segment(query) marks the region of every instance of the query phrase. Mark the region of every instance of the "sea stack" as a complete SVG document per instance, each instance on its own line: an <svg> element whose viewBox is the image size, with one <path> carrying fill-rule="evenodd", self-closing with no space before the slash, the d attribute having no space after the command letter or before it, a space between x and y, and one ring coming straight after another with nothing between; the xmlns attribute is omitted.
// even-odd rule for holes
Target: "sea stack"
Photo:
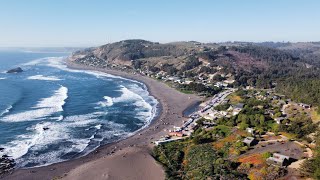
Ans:
<svg viewBox="0 0 320 180"><path fill-rule="evenodd" d="M18 67L17 68L11 69L6 72L8 73L19 73L23 72L22 68Z"/></svg>

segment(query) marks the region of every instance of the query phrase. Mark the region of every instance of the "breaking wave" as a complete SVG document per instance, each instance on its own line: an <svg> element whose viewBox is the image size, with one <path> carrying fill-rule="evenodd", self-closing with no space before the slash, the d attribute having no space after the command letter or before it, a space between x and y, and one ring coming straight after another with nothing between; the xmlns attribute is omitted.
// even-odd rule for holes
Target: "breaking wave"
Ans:
<svg viewBox="0 0 320 180"><path fill-rule="evenodd" d="M19 125L20 129L16 132L12 132L11 140L0 145L5 149L0 154L0 156L4 154L11 156L16 160L18 167L30 167L43 166L67 160L85 155L89 153L101 145L113 142L127 137L132 135L149 124L156 114L156 107L158 103L156 99L150 96L146 86L142 83L137 81L115 76L101 72L69 69L64 61L64 58L49 57L35 60L21 65L26 72L21 74L17 79L12 78L13 80L38 80L36 81L27 81L31 87L21 88L21 98L11 107L1 113L0 119L1 123L9 127ZM33 93L37 93L40 89L45 92L54 91L49 96L41 99L32 97ZM63 86L57 87L60 80L63 80ZM109 82L112 86L108 90ZM11 122L23 122L15 124ZM65 104L67 99L70 103ZM133 121L128 122L128 118ZM106 87L104 84L107 79ZM113 91L119 92L112 94ZM2 109L7 108L4 105ZM92 89L96 87L100 89ZM131 107L129 111L127 107Z"/></svg>
<svg viewBox="0 0 320 180"><path fill-rule="evenodd" d="M2 121L9 122L18 122L25 121L38 120L42 118L46 117L58 112L62 112L63 110L63 106L65 103L65 101L68 97L68 90L66 87L62 86L57 90L56 90L52 96L47 98L44 98L39 101L36 106L32 107L32 110L14 114L10 114L6 116L3 117Z"/></svg>
<svg viewBox="0 0 320 180"><path fill-rule="evenodd" d="M13 108L10 104L10 106L5 109L5 110L0 113L0 116L2 116L10 112L10 110Z"/></svg>
<svg viewBox="0 0 320 180"><path fill-rule="evenodd" d="M52 81L58 81L63 80L58 78L58 77L53 76L49 76L37 75L33 75L35 76L31 76L26 79L33 80L37 80Z"/></svg>
<svg viewBox="0 0 320 180"><path fill-rule="evenodd" d="M103 107L107 107L108 105L108 107L113 105L113 98L108 96L104 96L103 99L104 97L105 101L101 101L97 103L99 106Z"/></svg>

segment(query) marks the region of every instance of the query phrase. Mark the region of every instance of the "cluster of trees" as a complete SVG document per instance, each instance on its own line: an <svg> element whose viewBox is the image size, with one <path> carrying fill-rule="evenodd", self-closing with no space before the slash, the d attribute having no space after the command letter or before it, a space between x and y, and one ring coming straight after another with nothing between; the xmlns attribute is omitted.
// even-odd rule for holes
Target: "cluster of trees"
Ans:
<svg viewBox="0 0 320 180"><path fill-rule="evenodd" d="M309 140L306 136L316 131L319 126L319 123L315 124L314 124L310 118L305 115L296 115L296 116L290 119L287 119L281 122L279 129L281 131L283 131L291 133L296 135L298 139L299 138L303 138Z"/></svg>
<svg viewBox="0 0 320 180"><path fill-rule="evenodd" d="M216 110L219 111L226 111L230 106L230 104L226 103L225 104L221 104L213 108Z"/></svg>
<svg viewBox="0 0 320 180"><path fill-rule="evenodd" d="M137 39L139 40L127 40L115 43L102 46L106 51L105 52L107 53L107 57L110 57L117 56L119 51L121 52L119 56L120 59L125 60L134 60L144 58L154 57L171 56L180 56L186 53L187 51L186 49L182 48L180 48L177 46L169 44L161 44ZM115 50L115 52L112 51Z"/></svg>
<svg viewBox="0 0 320 180"><path fill-rule="evenodd" d="M189 84L180 84L178 88L182 90L191 91L199 93L206 94L207 96L211 96L216 94L221 91L221 88L218 88L214 86L212 87L203 85L202 83L195 83L193 82Z"/></svg>
<svg viewBox="0 0 320 180"><path fill-rule="evenodd" d="M250 46L244 46L232 47L231 49L239 52L248 54L253 57L266 61L271 61L280 62L287 61L298 60L298 58L297 57L293 57L291 54L284 51L279 50L274 48L270 48L262 46L254 46L248 45Z"/></svg>
<svg viewBox="0 0 320 180"><path fill-rule="evenodd" d="M320 134L319 132L316 136L316 147L314 151L314 156L310 159L304 161L300 169L301 173L307 176L312 177L317 180L320 180Z"/></svg>
<svg viewBox="0 0 320 180"><path fill-rule="evenodd" d="M215 141L215 133L221 132L230 133L228 127L222 127L222 125L220 129L219 127L216 131L209 131L207 132L201 129L198 129L193 136L186 140L167 143L155 147L153 151L153 155L157 161L159 161L165 168L167 179L247 179L245 174L240 173L236 170L239 164L228 160L226 155L229 149L222 149L218 150L214 149L210 142ZM198 141L199 137L202 141ZM210 139L211 141L207 140Z"/></svg>
<svg viewBox="0 0 320 180"><path fill-rule="evenodd" d="M165 63L167 64L163 64L161 68L161 70L165 71L168 75L175 75L176 74L178 70L172 65L174 64L169 64Z"/></svg>
<svg viewBox="0 0 320 180"><path fill-rule="evenodd" d="M180 71L184 72L192 69L200 65L201 63L198 59L197 57L193 56L189 56L188 59L184 65L182 66Z"/></svg>
<svg viewBox="0 0 320 180"><path fill-rule="evenodd" d="M313 79L305 78L289 78L287 79L282 81L278 83L276 89L280 92L284 94L288 97L298 102L301 102L309 104L316 106L320 106L320 93L319 89L320 85L320 79L311 78ZM320 108L318 108L318 111L320 111Z"/></svg>

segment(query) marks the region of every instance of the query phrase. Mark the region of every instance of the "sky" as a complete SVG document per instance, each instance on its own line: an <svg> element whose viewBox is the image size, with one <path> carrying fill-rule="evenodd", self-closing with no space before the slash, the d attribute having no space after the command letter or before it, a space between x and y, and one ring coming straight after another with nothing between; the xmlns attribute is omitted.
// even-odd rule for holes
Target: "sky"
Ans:
<svg viewBox="0 0 320 180"><path fill-rule="evenodd" d="M203 42L248 41L260 42L265 41L290 41L294 42L311 41L320 41L320 0L315 0L0 0L0 47L54 47L63 46L84 47L95 46L127 39L142 39L159 42L188 41L193 40Z"/></svg>

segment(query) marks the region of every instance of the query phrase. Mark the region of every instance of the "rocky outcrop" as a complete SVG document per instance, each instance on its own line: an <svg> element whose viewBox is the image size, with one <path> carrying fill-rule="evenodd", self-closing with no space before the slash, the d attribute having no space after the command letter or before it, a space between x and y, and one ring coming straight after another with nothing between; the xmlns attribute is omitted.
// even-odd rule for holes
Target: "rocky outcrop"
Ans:
<svg viewBox="0 0 320 180"><path fill-rule="evenodd" d="M13 170L15 165L15 164L14 160L9 157L10 156L4 155L1 157L0 158L0 175L2 175Z"/></svg>
<svg viewBox="0 0 320 180"><path fill-rule="evenodd" d="M6 72L8 73L19 73L23 72L22 68L18 67L17 68L11 69Z"/></svg>

